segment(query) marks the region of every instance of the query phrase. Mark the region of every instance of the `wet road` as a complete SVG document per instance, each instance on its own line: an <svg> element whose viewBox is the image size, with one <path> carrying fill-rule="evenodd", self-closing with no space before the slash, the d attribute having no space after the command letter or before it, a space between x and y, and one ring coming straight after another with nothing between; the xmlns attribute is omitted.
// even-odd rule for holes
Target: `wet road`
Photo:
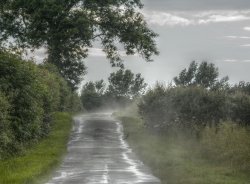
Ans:
<svg viewBox="0 0 250 184"><path fill-rule="evenodd" d="M76 117L71 138L68 144L68 152L61 166L55 173L52 179L46 184L122 184L160 184L159 180L150 174L149 169L138 160L123 138L122 126L120 122L116 121L108 114L90 114Z"/></svg>

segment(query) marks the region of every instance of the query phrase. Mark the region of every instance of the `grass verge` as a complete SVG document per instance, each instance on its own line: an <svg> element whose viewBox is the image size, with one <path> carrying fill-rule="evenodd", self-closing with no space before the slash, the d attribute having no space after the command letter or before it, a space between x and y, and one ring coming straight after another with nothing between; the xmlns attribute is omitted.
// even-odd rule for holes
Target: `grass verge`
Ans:
<svg viewBox="0 0 250 184"><path fill-rule="evenodd" d="M62 157L66 150L66 144L68 140L70 133L72 123L72 119L70 114L66 113L55 113L54 117L52 130L48 137L44 139L33 147L29 149L24 153L20 156L15 157L0 161L0 184L27 184L40 183L45 181L48 177L51 172L61 161Z"/></svg>
<svg viewBox="0 0 250 184"><path fill-rule="evenodd" d="M123 122L124 128L124 134L126 135L128 143L144 163L150 167L155 176L159 177L163 184L250 184L250 174L243 172L237 172L232 168L228 166L210 159L205 158L201 153L200 146L197 141L180 136L177 137L173 136L159 135L149 131L143 127L143 122L139 118L131 117L120 117L119 119Z"/></svg>

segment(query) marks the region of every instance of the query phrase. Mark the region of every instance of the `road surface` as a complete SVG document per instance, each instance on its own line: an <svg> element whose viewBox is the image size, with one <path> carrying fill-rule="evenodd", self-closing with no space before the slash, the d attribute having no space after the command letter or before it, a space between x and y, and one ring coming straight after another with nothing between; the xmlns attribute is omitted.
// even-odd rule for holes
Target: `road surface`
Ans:
<svg viewBox="0 0 250 184"><path fill-rule="evenodd" d="M110 114L89 114L75 117L73 130L68 146L68 151L59 169L55 173L52 179L46 184L160 184L160 181L150 173L149 169L141 162L137 159L135 155L123 139L123 132L121 123L113 119Z"/></svg>

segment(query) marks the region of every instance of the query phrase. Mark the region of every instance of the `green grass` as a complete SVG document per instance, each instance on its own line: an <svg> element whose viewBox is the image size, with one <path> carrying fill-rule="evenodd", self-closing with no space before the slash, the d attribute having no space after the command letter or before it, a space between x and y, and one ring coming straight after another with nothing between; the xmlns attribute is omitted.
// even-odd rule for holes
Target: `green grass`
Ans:
<svg viewBox="0 0 250 184"><path fill-rule="evenodd" d="M204 157L201 151L201 145L194 139L181 136L172 136L160 135L150 132L144 128L141 120L137 118L127 117L121 117L124 127L124 132L127 138L129 144L145 164L149 166L154 174L162 180L162 184L250 184L250 172L238 172L234 169L226 165Z"/></svg>
<svg viewBox="0 0 250 184"><path fill-rule="evenodd" d="M68 140L72 124L72 120L71 116L67 113L55 113L54 117L52 130L49 136L41 141L33 147L29 149L24 153L20 156L15 157L0 161L0 184L24 184L39 183L43 182L47 179L51 172L61 161L62 157L66 150L66 144Z"/></svg>

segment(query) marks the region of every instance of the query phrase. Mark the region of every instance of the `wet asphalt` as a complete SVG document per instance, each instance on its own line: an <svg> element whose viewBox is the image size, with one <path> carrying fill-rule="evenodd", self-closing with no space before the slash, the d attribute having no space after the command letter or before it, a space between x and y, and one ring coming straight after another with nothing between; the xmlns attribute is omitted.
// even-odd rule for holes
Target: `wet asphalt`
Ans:
<svg viewBox="0 0 250 184"><path fill-rule="evenodd" d="M74 118L74 125L68 145L68 151L60 167L55 172L51 180L46 184L160 184L160 180L153 176L150 171L136 156L129 147L125 140L123 138L123 128L120 122L112 118L110 114L90 114L86 115L81 115Z"/></svg>

